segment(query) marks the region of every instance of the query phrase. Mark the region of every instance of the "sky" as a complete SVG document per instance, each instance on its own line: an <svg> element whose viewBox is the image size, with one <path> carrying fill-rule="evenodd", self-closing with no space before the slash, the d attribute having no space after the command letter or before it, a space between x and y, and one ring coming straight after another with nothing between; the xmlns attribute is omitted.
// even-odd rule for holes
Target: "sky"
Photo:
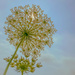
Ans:
<svg viewBox="0 0 75 75"><path fill-rule="evenodd" d="M75 0L0 0L0 75L3 75L3 73L5 69L7 64L3 59L4 58L5 58L13 54L15 50L15 47L9 43L9 42L5 39L9 36L5 35L3 27L5 26L4 22L5 22L7 16L11 14L10 9L15 7L15 6L17 7L22 5L23 6L28 5L28 3L31 7L33 5L31 4L40 5L41 9L44 10L44 13L47 14L48 17L51 17L51 21L52 20L54 25L57 30L57 32L53 35L53 39L54 43L51 47L50 49L48 46L45 46L45 49L42 53L41 51L41 56L38 61L40 61L43 65L44 66L38 69L37 67L34 73L28 73L28 75L75 75ZM8 75L21 75L21 73L17 73L13 68L9 67L7 74Z"/></svg>

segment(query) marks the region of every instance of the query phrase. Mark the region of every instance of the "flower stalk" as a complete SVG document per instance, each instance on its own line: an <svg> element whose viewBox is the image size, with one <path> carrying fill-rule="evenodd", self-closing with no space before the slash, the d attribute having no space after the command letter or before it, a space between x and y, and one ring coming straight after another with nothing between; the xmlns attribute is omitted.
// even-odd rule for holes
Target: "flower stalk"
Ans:
<svg viewBox="0 0 75 75"><path fill-rule="evenodd" d="M23 71L21 71L21 74L23 75Z"/></svg>
<svg viewBox="0 0 75 75"><path fill-rule="evenodd" d="M17 47L14 53L7 66L5 70L3 75L6 75L8 69L10 64L11 64L12 61L18 50L18 49L24 38L25 37L23 37Z"/></svg>

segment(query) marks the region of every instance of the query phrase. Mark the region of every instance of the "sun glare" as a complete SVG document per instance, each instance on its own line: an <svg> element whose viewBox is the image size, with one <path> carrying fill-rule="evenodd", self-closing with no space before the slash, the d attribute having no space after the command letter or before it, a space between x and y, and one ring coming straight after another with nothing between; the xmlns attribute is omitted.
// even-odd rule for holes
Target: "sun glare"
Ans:
<svg viewBox="0 0 75 75"><path fill-rule="evenodd" d="M35 19L33 14L33 12L31 16L33 22L34 18Z"/></svg>

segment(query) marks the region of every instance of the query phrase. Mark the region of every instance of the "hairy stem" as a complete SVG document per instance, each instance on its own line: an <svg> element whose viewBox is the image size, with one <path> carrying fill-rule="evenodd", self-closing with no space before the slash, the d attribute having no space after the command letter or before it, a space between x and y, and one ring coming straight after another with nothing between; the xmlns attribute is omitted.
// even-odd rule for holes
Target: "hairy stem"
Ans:
<svg viewBox="0 0 75 75"><path fill-rule="evenodd" d="M7 66L5 70L3 75L6 75L8 69L10 64L12 61L18 50L18 49L24 38L25 37L23 37L17 47L14 53Z"/></svg>

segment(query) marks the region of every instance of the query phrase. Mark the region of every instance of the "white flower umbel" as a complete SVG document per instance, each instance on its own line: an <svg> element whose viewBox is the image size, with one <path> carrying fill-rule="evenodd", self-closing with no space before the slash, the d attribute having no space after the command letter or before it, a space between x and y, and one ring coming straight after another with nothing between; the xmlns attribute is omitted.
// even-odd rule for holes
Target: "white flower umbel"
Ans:
<svg viewBox="0 0 75 75"><path fill-rule="evenodd" d="M53 21L52 22L50 17L49 19L46 14L43 14L43 10L41 10L40 6L32 5L32 7L28 6L30 5L25 5L24 7L20 6L18 7L14 7L14 10L13 8L9 10L13 13L7 17L6 20L5 24L6 24L8 25L4 27L5 31L5 34L9 35L8 36L7 40L11 43L9 44L13 44L16 48L15 52L12 57L5 70L4 75L6 75L6 73L10 64L14 57L19 47L23 49L29 50L27 49L31 50L30 51L35 49L40 51L43 50L44 50L44 46L47 45L48 45L50 48L53 43L52 39L52 35L57 31L54 27L53 23L52 25ZM46 39L48 40L45 40Z"/></svg>
<svg viewBox="0 0 75 75"><path fill-rule="evenodd" d="M39 62L40 63L35 62L37 61L37 58L33 57L29 58L31 57L22 57L21 55L21 58L18 58L18 54L17 56L16 54L12 61L10 65L13 69L14 67L16 71L21 72L21 75L23 75L25 72L27 74L29 72L33 73L35 70L35 68L39 68L42 67L41 63ZM11 57L7 57L9 58L5 58L3 59L7 61L5 62L9 62L11 59Z"/></svg>

